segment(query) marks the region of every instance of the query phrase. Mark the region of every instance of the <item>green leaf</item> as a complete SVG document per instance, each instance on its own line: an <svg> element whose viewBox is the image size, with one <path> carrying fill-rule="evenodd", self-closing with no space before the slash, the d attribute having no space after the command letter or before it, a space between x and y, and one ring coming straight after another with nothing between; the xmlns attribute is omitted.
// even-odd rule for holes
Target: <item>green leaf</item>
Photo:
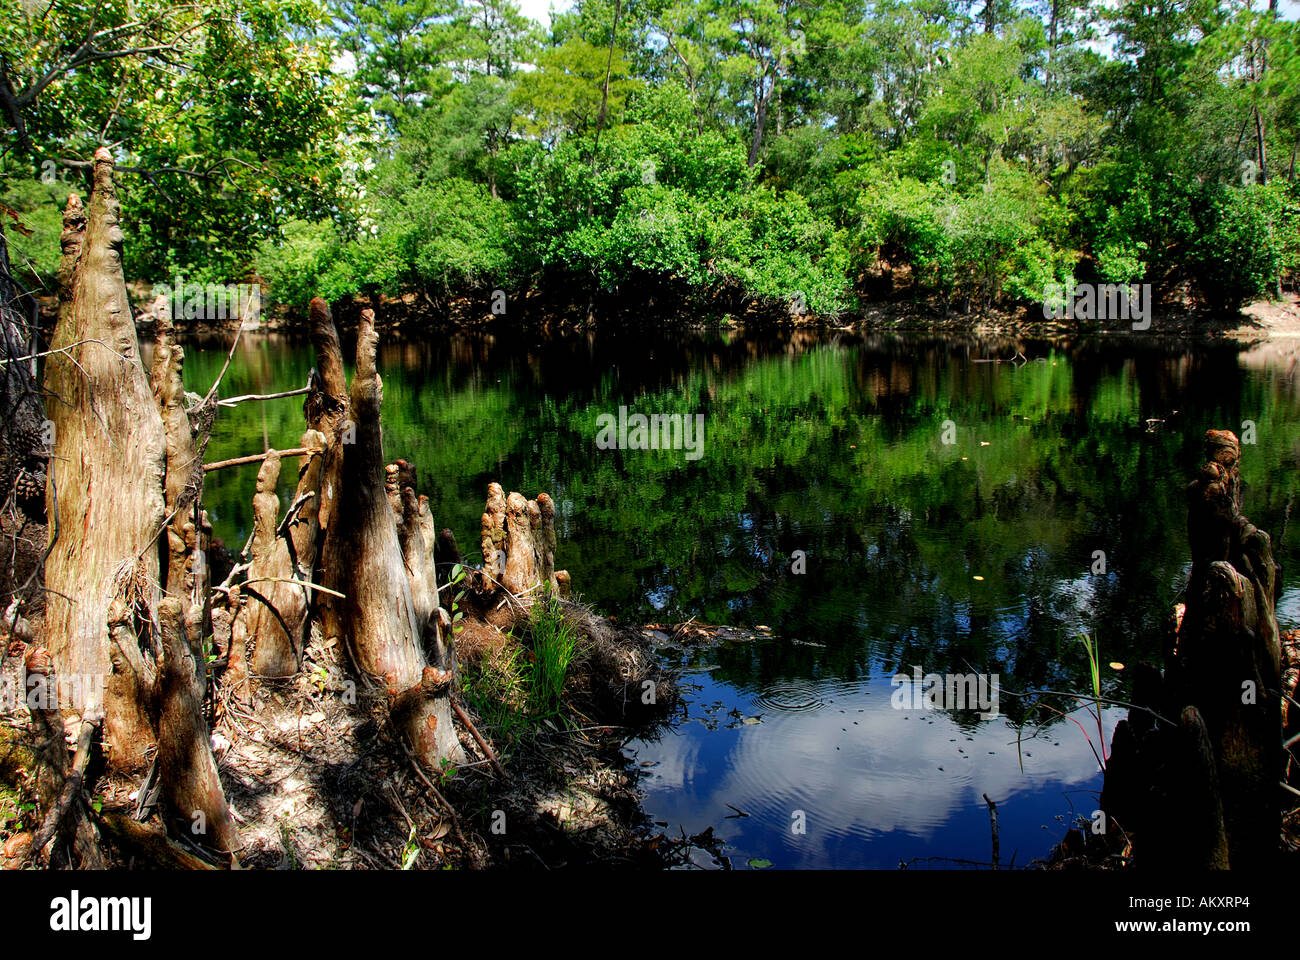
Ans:
<svg viewBox="0 0 1300 960"><path fill-rule="evenodd" d="M408 839L403 858L402 870L409 870L414 864L420 852L420 848L416 840L416 829L412 826Z"/></svg>

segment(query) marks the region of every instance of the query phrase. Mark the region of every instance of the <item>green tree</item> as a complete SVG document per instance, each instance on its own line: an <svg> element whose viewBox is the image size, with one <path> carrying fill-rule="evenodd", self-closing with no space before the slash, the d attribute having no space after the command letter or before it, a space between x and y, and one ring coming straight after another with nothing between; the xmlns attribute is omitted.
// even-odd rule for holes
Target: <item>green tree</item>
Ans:
<svg viewBox="0 0 1300 960"><path fill-rule="evenodd" d="M355 58L356 80L363 96L376 111L395 123L414 114L427 99L445 89L451 78L449 63L453 56L457 39L452 18L457 11L455 0L345 0L336 9L339 43Z"/></svg>
<svg viewBox="0 0 1300 960"><path fill-rule="evenodd" d="M159 0L114 0L91 7L45 2L2 1L0 20L0 100L9 148L0 167L6 182L29 177L53 181L63 171L79 175L90 170L89 155L101 144L113 148L128 179L123 212L135 224L128 254L128 276L154 276L183 265L218 275L239 271L257 242L297 214L322 215L344 207L354 186L350 179L360 162L365 138L346 103L345 81L331 70L333 46L320 36L321 12L306 0L215 0L179 5Z"/></svg>

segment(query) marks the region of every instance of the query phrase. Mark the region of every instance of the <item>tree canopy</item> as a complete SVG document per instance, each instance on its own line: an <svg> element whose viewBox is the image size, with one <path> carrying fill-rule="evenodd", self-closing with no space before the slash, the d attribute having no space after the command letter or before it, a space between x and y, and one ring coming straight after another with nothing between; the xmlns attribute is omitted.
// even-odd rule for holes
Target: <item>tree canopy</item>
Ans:
<svg viewBox="0 0 1300 960"><path fill-rule="evenodd" d="M117 0L82 12L37 0L6 0L0 40L0 101L9 144L2 165L8 204L41 229L27 246L34 273L51 269L54 178L72 178L95 145L110 143L134 180L123 209L136 222L130 273L149 280L177 268L198 274L262 276L280 302L418 290L436 296L557 284L606 292L641 283L675 286L702 300L722 289L827 314L888 290L971 310L1041 301L1047 284L1152 283L1158 299L1192 297L1224 310L1269 293L1300 263L1300 199L1295 172L1300 133L1300 30L1276 10L1238 1L1162 0L1158 3L990 0L579 0L543 29L506 0L214 0L190 4Z"/></svg>

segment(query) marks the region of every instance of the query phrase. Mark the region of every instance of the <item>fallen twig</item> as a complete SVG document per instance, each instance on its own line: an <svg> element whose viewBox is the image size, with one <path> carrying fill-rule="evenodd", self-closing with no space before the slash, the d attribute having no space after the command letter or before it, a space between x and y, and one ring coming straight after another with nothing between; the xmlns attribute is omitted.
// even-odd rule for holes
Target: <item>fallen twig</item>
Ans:
<svg viewBox="0 0 1300 960"><path fill-rule="evenodd" d="M98 721L82 718L73 764L65 778L57 801L46 814L36 838L26 854L25 865L34 861L56 833L61 822L80 798L85 771L89 763L94 732L98 726Z"/></svg>
<svg viewBox="0 0 1300 960"><path fill-rule="evenodd" d="M235 333L229 352L222 367L208 392L204 397L200 405L206 405L212 401L229 367L243 332L243 319L242 315L239 329Z"/></svg>
<svg viewBox="0 0 1300 960"><path fill-rule="evenodd" d="M675 640L680 635L693 623L695 622L696 617L692 616L689 620L679 626L673 633L670 638L670 642Z"/></svg>
<svg viewBox="0 0 1300 960"><path fill-rule="evenodd" d="M409 748L401 736L400 732L395 731L398 742L410 760L416 773L435 797L447 811L458 839L463 846L465 842L455 810L447 799L429 779L420 767L419 760Z"/></svg>
<svg viewBox="0 0 1300 960"><path fill-rule="evenodd" d="M992 844L992 869L996 872L999 868L1000 853L999 848L999 828L996 803L988 797L987 793L983 793L983 798L988 806L991 826Z"/></svg>
<svg viewBox="0 0 1300 960"><path fill-rule="evenodd" d="M511 779L489 745L460 705L453 696L450 700L452 708L456 715L469 731L482 751L498 774L504 779Z"/></svg>
<svg viewBox="0 0 1300 960"><path fill-rule="evenodd" d="M6 366L10 363L27 361L56 354L65 354L73 348L81 345L93 343L103 346L119 358L125 359L122 354L105 341L97 339L86 339L77 341L62 347L18 357L0 358L0 367Z"/></svg>
<svg viewBox="0 0 1300 960"><path fill-rule="evenodd" d="M242 590L247 584L266 582L279 582L292 584L340 598L346 598L345 594L308 581L297 580L293 578L260 577L247 580L240 584Z"/></svg>

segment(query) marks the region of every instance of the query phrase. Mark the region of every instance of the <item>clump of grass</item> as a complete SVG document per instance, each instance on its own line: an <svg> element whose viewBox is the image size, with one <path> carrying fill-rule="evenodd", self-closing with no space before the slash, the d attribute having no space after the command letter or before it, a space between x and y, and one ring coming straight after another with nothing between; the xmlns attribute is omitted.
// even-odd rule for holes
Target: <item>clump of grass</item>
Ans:
<svg viewBox="0 0 1300 960"><path fill-rule="evenodd" d="M462 688L466 699L475 712L494 733L508 743L529 727L525 711L527 700L527 680L521 650L512 644L504 648L487 662L467 666L462 677Z"/></svg>
<svg viewBox="0 0 1300 960"><path fill-rule="evenodd" d="M1070 697L1070 708L1075 707L1077 699L1089 702L1085 710L1096 724L1097 740L1095 743L1087 728L1066 710L1053 705L1041 699L1031 707L1026 717L1040 708L1075 724L1083 734L1101 771L1105 772L1109 758L1107 752L1102 713L1103 694L1102 689L1100 652L1098 639L1087 633L1080 633L1075 638L1083 649L1087 658L1091 688L1091 696L1084 694L1054 694L1048 690L1047 695L1062 695ZM1021 740L1018 731L1017 740L1018 750ZM1058 634L1058 653L1060 639Z"/></svg>
<svg viewBox="0 0 1300 960"><path fill-rule="evenodd" d="M540 596L533 606L519 642L510 641L481 663L465 665L461 683L466 700L494 736L508 743L535 732L543 720L563 715L564 693L569 674L580 651L583 632L580 621L557 595L547 592Z"/></svg>
<svg viewBox="0 0 1300 960"><path fill-rule="evenodd" d="M1087 710L1095 719L1100 747L1100 756L1090 737L1088 739L1100 767L1104 771L1108 760L1106 743L1103 729L1101 700L1102 695L1099 642L1089 634L1083 633L1077 638L1085 650L1088 660L1093 695L1094 699Z"/></svg>
<svg viewBox="0 0 1300 960"><path fill-rule="evenodd" d="M283 853L282 867L291 870L301 870L301 865L296 848L292 831L287 823L281 822L280 827L280 834Z"/></svg>
<svg viewBox="0 0 1300 960"><path fill-rule="evenodd" d="M532 711L538 718L559 714L569 668L579 648L578 632L566 616L562 602L557 595L547 592L534 604L530 614L529 626L532 642L532 655L528 672L529 700Z"/></svg>

